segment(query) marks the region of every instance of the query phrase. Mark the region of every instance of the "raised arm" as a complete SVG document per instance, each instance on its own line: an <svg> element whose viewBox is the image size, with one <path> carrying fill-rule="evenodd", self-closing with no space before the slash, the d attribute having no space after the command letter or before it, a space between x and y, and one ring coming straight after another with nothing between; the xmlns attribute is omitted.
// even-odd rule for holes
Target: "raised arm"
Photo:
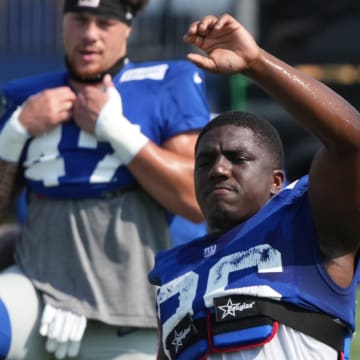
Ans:
<svg viewBox="0 0 360 360"><path fill-rule="evenodd" d="M351 105L325 85L301 72L271 55L259 47L251 35L242 25L229 15L225 14L218 19L213 16L208 16L190 26L188 33L185 37L185 41L193 44L203 51L207 55L195 54L189 54L188 58L201 67L209 71L227 74L243 73L254 81L272 96L294 116L300 122L320 138L325 145L330 147L332 144L341 145L341 138L347 148L351 143L356 147L360 147L359 143L360 129L359 114ZM350 124L358 130L354 132Z"/></svg>
<svg viewBox="0 0 360 360"><path fill-rule="evenodd" d="M283 106L292 116L321 140L324 146L314 160L310 172L309 194L316 227L319 237L319 244L323 252L328 258L328 272L338 284L345 286L351 280L354 269L355 259L360 243L360 114L345 100L326 86L271 55L259 47L249 32L230 15L225 14L219 18L208 16L190 26L184 40L198 47L206 54L189 54L188 58L199 66L209 71L230 74L241 72L253 80Z"/></svg>

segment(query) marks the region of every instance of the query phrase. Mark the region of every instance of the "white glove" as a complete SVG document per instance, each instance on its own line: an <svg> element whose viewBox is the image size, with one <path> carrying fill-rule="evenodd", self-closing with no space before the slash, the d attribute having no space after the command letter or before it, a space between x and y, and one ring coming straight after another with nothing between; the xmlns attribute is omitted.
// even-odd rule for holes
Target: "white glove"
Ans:
<svg viewBox="0 0 360 360"><path fill-rule="evenodd" d="M122 102L121 96L115 87L108 87L107 91L109 98L107 102L101 111L97 120L95 131L96 135L101 139L109 141L123 164L128 164L146 144L150 140L140 131L140 126L132 123L123 115Z"/></svg>
<svg viewBox="0 0 360 360"><path fill-rule="evenodd" d="M46 346L46 350L51 353L54 353L55 358L59 359L63 359L67 356L70 357L74 357L78 355L82 338L86 328L87 320L83 315L79 315L75 313L53 307L52 305L46 304L42 315L39 334L47 337Z"/></svg>

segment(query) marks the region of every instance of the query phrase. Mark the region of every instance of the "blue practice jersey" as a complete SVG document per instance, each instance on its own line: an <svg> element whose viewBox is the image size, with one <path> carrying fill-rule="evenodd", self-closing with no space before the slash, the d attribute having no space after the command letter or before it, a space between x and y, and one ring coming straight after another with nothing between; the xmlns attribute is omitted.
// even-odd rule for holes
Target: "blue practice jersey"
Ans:
<svg viewBox="0 0 360 360"><path fill-rule="evenodd" d="M73 120L60 125L46 135L29 140L21 156L21 162L24 167L25 178L31 191L44 196L54 198L87 198L99 196L105 191L133 185L135 180L126 167L122 165L109 143L97 140L95 136L81 130ZM172 137L179 134L200 129L209 121L209 113L205 91L204 73L189 61L167 61L135 64L130 62L112 79L122 98L124 115L133 123L138 124L145 135L159 146ZM5 85L2 90L6 103L6 111L0 121L0 131L14 110L30 96L46 89L69 85L68 72L57 72L13 81Z"/></svg>
<svg viewBox="0 0 360 360"><path fill-rule="evenodd" d="M190 324L189 317L194 321L203 319L202 323L206 323L206 314L214 310L214 299L237 295L246 295L283 301L311 311L324 313L345 323L350 329L354 328L356 293L359 268L357 268L353 283L348 288L341 288L332 281L321 264L321 255L318 246L308 198L308 180L307 176L283 189L255 215L247 221L221 236L207 235L184 245L158 253L154 267L149 276L151 282L161 286L158 293L157 303L163 338L166 346L166 339L179 339L179 324ZM223 311L223 316L234 315L238 311L242 311L241 306L230 301L219 308ZM209 350L210 344L203 340L193 345L191 353L206 354ZM185 339L191 332L191 326L181 331L181 341L176 342L176 348L185 343ZM236 347L238 339L229 339L229 347ZM179 359L188 359L185 351L186 356Z"/></svg>

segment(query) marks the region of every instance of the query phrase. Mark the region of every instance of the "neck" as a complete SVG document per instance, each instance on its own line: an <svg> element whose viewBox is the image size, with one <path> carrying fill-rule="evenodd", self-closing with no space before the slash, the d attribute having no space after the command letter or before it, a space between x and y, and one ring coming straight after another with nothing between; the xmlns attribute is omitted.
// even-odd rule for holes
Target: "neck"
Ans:
<svg viewBox="0 0 360 360"><path fill-rule="evenodd" d="M65 64L68 70L69 74L71 80L77 82L77 83L90 84L97 84L102 82L103 78L106 74L110 74L113 77L119 72L127 61L127 59L125 55L124 57L120 58L114 65L105 71L92 76L82 76L74 72L66 56L65 59Z"/></svg>

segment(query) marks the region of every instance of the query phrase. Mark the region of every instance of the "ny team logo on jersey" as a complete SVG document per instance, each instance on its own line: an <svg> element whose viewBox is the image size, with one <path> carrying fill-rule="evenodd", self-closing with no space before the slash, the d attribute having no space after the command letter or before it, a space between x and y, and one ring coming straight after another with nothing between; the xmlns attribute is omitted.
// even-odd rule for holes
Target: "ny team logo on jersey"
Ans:
<svg viewBox="0 0 360 360"><path fill-rule="evenodd" d="M206 258L212 256L216 253L216 244L215 244L213 245L212 245L208 247L204 248L204 258Z"/></svg>

